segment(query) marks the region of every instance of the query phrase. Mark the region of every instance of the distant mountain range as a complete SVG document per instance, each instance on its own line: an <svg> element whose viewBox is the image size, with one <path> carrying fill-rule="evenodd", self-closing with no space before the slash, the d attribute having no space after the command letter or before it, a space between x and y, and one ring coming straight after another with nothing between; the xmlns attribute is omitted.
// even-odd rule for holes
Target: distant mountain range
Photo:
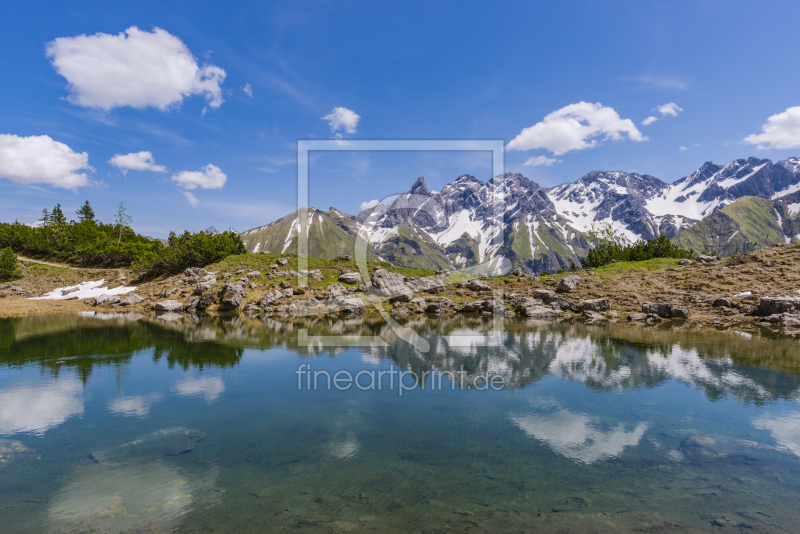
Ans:
<svg viewBox="0 0 800 534"><path fill-rule="evenodd" d="M592 171L574 182L546 189L518 173L507 173L485 182L464 174L434 193L428 190L423 177L418 179L406 193L353 216L331 207L328 211L308 209L309 254L313 257L329 258L352 253L359 230L367 238L369 255L407 267L496 269L500 262L532 272L552 271L579 261L589 248L584 234L594 226L609 224L631 241L666 235L686 248L729 255L800 238L800 158L791 158L773 164L770 160L750 157L721 166L708 162L691 174L670 185L652 176L618 171ZM281 253L296 250L300 226L297 212L269 224L240 233L249 251Z"/></svg>

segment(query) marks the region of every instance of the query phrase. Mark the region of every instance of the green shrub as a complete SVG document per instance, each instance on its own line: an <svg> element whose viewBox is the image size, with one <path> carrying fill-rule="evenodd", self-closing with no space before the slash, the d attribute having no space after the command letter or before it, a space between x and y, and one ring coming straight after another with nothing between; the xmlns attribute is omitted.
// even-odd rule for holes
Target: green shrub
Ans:
<svg viewBox="0 0 800 534"><path fill-rule="evenodd" d="M230 255L237 254L244 254L246 249L238 234L231 232L226 232L214 235L203 232L191 233L187 231L178 237L174 232L170 234L166 244L158 242L155 248L144 253L132 264L132 268L143 277L152 277L164 274L176 274L189 267L201 267L221 260Z"/></svg>
<svg viewBox="0 0 800 534"><path fill-rule="evenodd" d="M654 258L683 258L694 259L694 252L689 250L680 248L663 234L656 239L640 240L630 245L623 245L618 242L610 241L604 241L596 244L595 248L591 249L581 261L584 268L593 268L608 264L614 260L621 261L642 261Z"/></svg>
<svg viewBox="0 0 800 534"><path fill-rule="evenodd" d="M0 251L0 282L3 282L20 278L22 274L20 263L16 256L11 248L7 247Z"/></svg>

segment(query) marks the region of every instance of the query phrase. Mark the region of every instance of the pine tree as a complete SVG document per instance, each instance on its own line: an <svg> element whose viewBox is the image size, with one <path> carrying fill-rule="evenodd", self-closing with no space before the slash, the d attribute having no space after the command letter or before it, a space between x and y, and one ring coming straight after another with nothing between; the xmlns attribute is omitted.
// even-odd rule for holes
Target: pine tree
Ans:
<svg viewBox="0 0 800 534"><path fill-rule="evenodd" d="M76 213L81 221L94 221L95 215L93 209L92 209L88 200L86 200L84 204Z"/></svg>
<svg viewBox="0 0 800 534"><path fill-rule="evenodd" d="M66 219L61 208L60 203L58 203L53 209L50 217L50 221L55 224L66 224Z"/></svg>
<svg viewBox="0 0 800 534"><path fill-rule="evenodd" d="M41 220L44 226L48 225L50 221L50 214L47 208L42 209L42 218Z"/></svg>

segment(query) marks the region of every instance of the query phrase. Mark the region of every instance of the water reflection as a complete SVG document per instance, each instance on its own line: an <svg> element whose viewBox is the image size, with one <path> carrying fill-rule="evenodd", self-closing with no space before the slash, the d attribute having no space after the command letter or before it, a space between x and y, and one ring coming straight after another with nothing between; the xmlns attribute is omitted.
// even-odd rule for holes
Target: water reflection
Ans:
<svg viewBox="0 0 800 534"><path fill-rule="evenodd" d="M12 434L22 432L29 432L37 434L42 434L49 429L62 423L72 416L84 413L83 388L81 382L73 378L66 378L43 385L19 384L6 387L0 390L0 434Z"/></svg>
<svg viewBox="0 0 800 534"><path fill-rule="evenodd" d="M174 391L183 396L202 396L207 403L212 403L225 391L225 385L220 377L201 377L199 378L186 378L178 381L173 387Z"/></svg>
<svg viewBox="0 0 800 534"><path fill-rule="evenodd" d="M728 396L755 403L800 397L800 356L795 339L772 337L763 331L741 332L752 337L746 341L733 333L611 325L599 328L567 323L545 325L508 320L503 331L492 330L492 322L473 317L414 318L406 323L428 341L432 349L426 354L397 338L391 328L377 318L355 317L344 319L317 317L288 321L269 318L205 317L183 314L167 322L153 315L119 313L100 318L69 316L0 320L0 366L18 367L35 363L57 376L62 368L74 369L84 384L96 366L128 367L134 353L150 349L154 362L165 361L169 367L187 370L222 369L238 366L246 348L267 349L282 346L301 356L336 355L348 350L359 350L363 363L374 364L389 360L399 367L422 375L433 370L464 374L470 385L476 376L501 376L506 388L524 388L549 375L578 382L598 391L617 391L655 387L673 380L685 382L713 399ZM218 398L226 388L220 378L205 377L201 379L187 378L172 388L181 395L202 395L209 403ZM117 405L118 413L145 413L152 403L130 399ZM348 349L346 343L331 347L317 342L298 346L298 340L309 339L360 339L358 346ZM375 339L374 343L364 344L363 339Z"/></svg>
<svg viewBox="0 0 800 534"><path fill-rule="evenodd" d="M509 419L529 436L547 444L553 451L565 457L588 464L618 456L628 447L637 446L650 425L645 422L640 422L630 431L626 430L623 424L617 424L609 428L603 428L599 418L582 413L577 413L562 407L554 399L547 403L532 402L533 413L511 413Z"/></svg>
<svg viewBox="0 0 800 534"><path fill-rule="evenodd" d="M109 403L108 408L112 413L128 416L144 417L148 415L152 406L162 398L162 395L155 393L135 396L124 396L114 399Z"/></svg>

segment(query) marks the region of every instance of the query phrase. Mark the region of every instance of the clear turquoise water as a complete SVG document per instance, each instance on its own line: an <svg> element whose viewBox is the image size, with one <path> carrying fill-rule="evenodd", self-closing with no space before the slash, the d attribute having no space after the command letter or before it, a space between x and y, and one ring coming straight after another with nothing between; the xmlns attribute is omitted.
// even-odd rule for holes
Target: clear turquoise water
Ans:
<svg viewBox="0 0 800 534"><path fill-rule="evenodd" d="M800 386L797 339L772 339L758 332L718 333L508 323L505 331L489 335L490 346L477 346L492 323L462 318L414 325L432 346L426 355L395 339L383 324L352 320L290 325L261 320L51 317L0 321L0 441L16 451L0 471L0 529L4 532L460 532L598 532L645 531L800 532ZM297 389L300 365L317 372L453 371L464 368L468 379L483 374L502 377L504 388L461 388L429 378L425 388L367 390ZM315 343L342 334L361 336L380 334L387 342L364 347L310 348L297 342L301 326Z"/></svg>

